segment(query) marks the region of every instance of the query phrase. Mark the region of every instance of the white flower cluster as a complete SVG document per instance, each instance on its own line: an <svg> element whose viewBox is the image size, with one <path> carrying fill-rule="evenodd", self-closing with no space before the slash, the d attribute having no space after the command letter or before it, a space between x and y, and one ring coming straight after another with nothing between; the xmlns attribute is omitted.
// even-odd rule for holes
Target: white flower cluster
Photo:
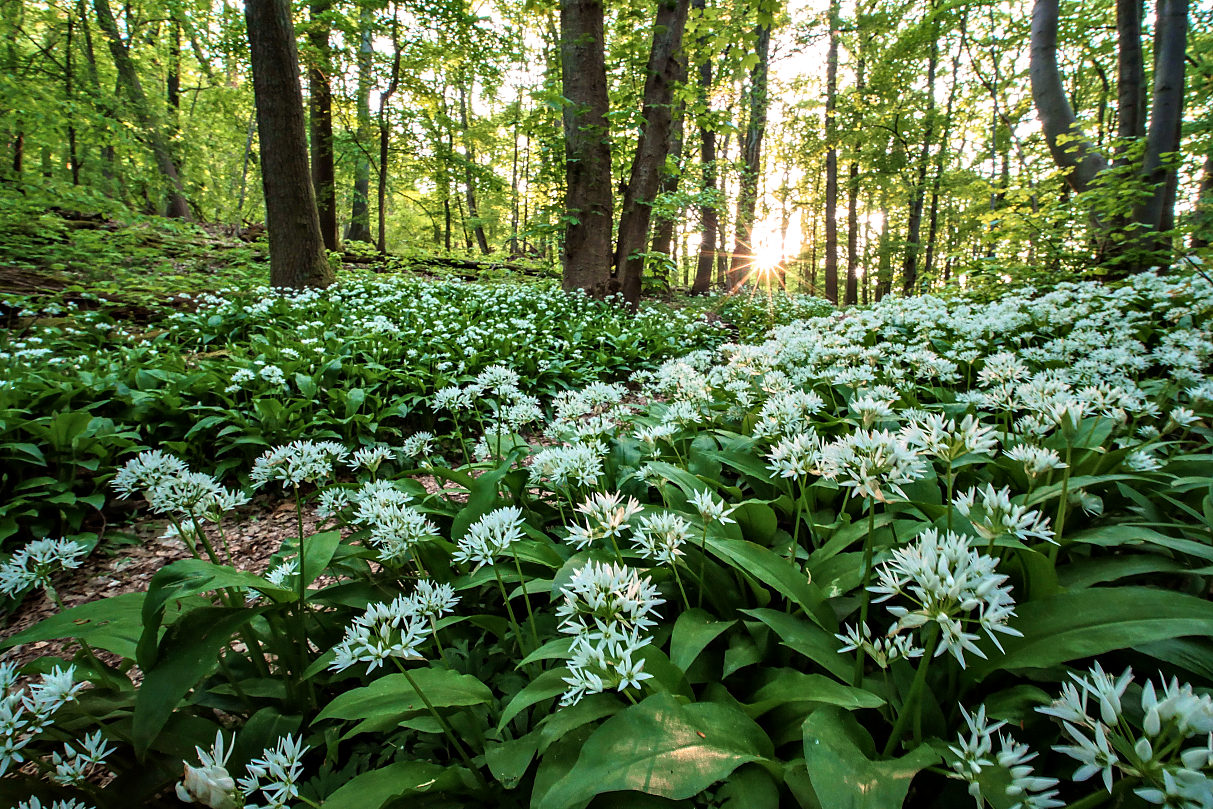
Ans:
<svg viewBox="0 0 1213 809"><path fill-rule="evenodd" d="M138 491L142 491L151 509L157 513L169 515L185 515L196 520L219 521L223 515L249 502L249 496L243 492L226 489L210 475L192 472L183 460L157 449L140 453L128 462L117 472L111 484L121 497L126 497Z"/></svg>
<svg viewBox="0 0 1213 809"><path fill-rule="evenodd" d="M531 455L531 475L553 489L569 486L594 487L598 485L603 473L603 457L607 451L606 446L598 439L561 446L547 447Z"/></svg>
<svg viewBox="0 0 1213 809"><path fill-rule="evenodd" d="M1111 791L1115 771L1139 778L1147 784L1134 792L1149 803L1162 806L1203 809L1213 803L1213 696L1196 693L1190 684L1180 685L1177 679L1146 682L1141 689L1140 713L1126 709L1124 697L1134 678L1130 668L1115 678L1097 663L1085 674L1071 674L1073 682L1063 684L1061 696L1049 706L1036 709L1059 720L1071 743L1053 748L1080 763L1072 778L1082 782L1099 773L1106 789Z"/></svg>
<svg viewBox="0 0 1213 809"><path fill-rule="evenodd" d="M297 486L302 483L323 480L332 475L334 464L343 460L350 454L348 448L338 443L329 441L319 442L300 440L268 450L255 460L249 476L255 489L277 480L285 486Z"/></svg>
<svg viewBox="0 0 1213 809"><path fill-rule="evenodd" d="M367 672L372 671L390 658L409 660L424 659L417 648L433 633L436 620L451 612L459 600L450 585L436 583L424 579L418 581L412 595L401 595L391 602L372 604L348 626L342 640L334 649L335 657L329 669L342 671L358 663L368 663Z"/></svg>
<svg viewBox="0 0 1213 809"><path fill-rule="evenodd" d="M408 558L418 543L437 537L438 527L408 503L413 498L389 481L368 482L351 495L342 494L356 504L354 523L369 529L368 541L378 552L381 561L395 565ZM326 512L339 510L332 493L348 491L344 489L328 489L322 494L321 503Z"/></svg>
<svg viewBox="0 0 1213 809"><path fill-rule="evenodd" d="M957 745L948 747L954 758L951 763L956 778L969 782L969 792L981 807L985 805L985 798L1000 791L1010 809L1056 809L1066 804L1057 798L1057 779L1036 776L1031 762L1039 755L1006 734L998 733L999 751L994 751L994 734L1005 726L1006 722L990 722L986 715L986 709L983 704L973 715L961 708L969 733L960 735Z"/></svg>
<svg viewBox="0 0 1213 809"><path fill-rule="evenodd" d="M11 597L17 595L32 587L50 588L52 574L62 569L74 569L79 567L87 550L86 546L73 540L45 538L28 543L14 553L7 562L0 566L0 594Z"/></svg>
<svg viewBox="0 0 1213 809"><path fill-rule="evenodd" d="M948 531L942 535L934 528L928 528L908 546L894 550L890 560L877 568L877 583L868 589L878 596L872 603L885 602L897 596L907 598L914 606L892 605L886 608L897 620L886 634L891 638L908 629L917 629L930 625L937 626L940 633L935 655L950 651L963 668L965 651L984 658L984 653L974 644L979 636L968 629L976 624L1001 649L995 633L1022 636L1019 631L1006 624L1014 614L1014 601L1006 584L1008 576L996 572L997 560L971 549L971 538ZM852 641L861 637L848 632L847 642L854 648ZM900 656L911 656L908 651L899 646L895 649Z"/></svg>
<svg viewBox="0 0 1213 809"><path fill-rule="evenodd" d="M53 715L66 703L75 700L84 684L75 682L75 667L62 668L57 666L23 691L16 689L17 674L15 663L0 663L0 737L0 776L26 760L23 751L33 739L53 724Z"/></svg>
<svg viewBox="0 0 1213 809"><path fill-rule="evenodd" d="M490 511L470 526L466 534L458 542L452 557L455 562L474 564L475 568L493 564L498 556L510 550L511 546L523 538L523 522L521 509L514 506L507 506Z"/></svg>
<svg viewBox="0 0 1213 809"><path fill-rule="evenodd" d="M652 640L646 631L655 625L656 607L664 602L649 578L626 566L590 562L575 572L567 585L561 589L563 600L556 613L561 620L560 631L573 636L568 663L569 675L562 679L569 687L562 697L561 704L567 706L579 702L584 696L613 689L622 692L653 676L643 671L644 661L636 656Z"/></svg>
<svg viewBox="0 0 1213 809"><path fill-rule="evenodd" d="M639 503L633 496L624 500L619 493L600 492L591 494L582 504L577 507L577 511L586 515L586 525L576 523L566 527L569 533L566 540L578 550L583 550L599 540L607 540L616 541L623 536L624 531L630 529L630 520L642 510Z"/></svg>
<svg viewBox="0 0 1213 809"><path fill-rule="evenodd" d="M953 504L957 510L968 519L980 537L990 542L1005 536L1023 541L1037 539L1055 543L1053 531L1049 527L1049 520L1038 511L1012 503L1009 486L996 491L991 484L983 487L968 490L954 498Z"/></svg>
<svg viewBox="0 0 1213 809"><path fill-rule="evenodd" d="M107 746L102 731L95 731L74 742L65 743L63 754L53 753L50 761L54 768L54 774L50 777L56 782L64 785L79 786L85 784L96 767L104 767L106 757L117 748Z"/></svg>
<svg viewBox="0 0 1213 809"><path fill-rule="evenodd" d="M890 432L861 429L822 446L818 455L816 472L825 479L836 481L840 487L852 489L851 496L867 497L879 502L888 502L888 491L905 498L901 486L923 477L927 465L901 436Z"/></svg>

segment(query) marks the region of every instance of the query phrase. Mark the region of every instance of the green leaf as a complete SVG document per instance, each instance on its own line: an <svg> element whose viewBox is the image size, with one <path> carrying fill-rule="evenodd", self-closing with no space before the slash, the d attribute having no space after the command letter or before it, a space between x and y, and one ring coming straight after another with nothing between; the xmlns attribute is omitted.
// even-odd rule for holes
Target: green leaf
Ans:
<svg viewBox="0 0 1213 809"><path fill-rule="evenodd" d="M492 774L506 789L513 789L525 774L536 754L538 743L537 734L529 734L521 738L498 743L487 743L485 750L485 760Z"/></svg>
<svg viewBox="0 0 1213 809"><path fill-rule="evenodd" d="M138 592L124 594L79 605L49 617L1 642L0 649L33 642L64 638L79 638L94 647L134 660L143 625L141 614L145 593Z"/></svg>
<svg viewBox="0 0 1213 809"><path fill-rule="evenodd" d="M630 790L680 801L695 796L745 763L767 760L772 754L770 741L757 725L735 708L715 703L682 704L669 694L656 694L608 719L586 740L572 769L552 785L542 799L538 809L564 809L578 805L602 793Z"/></svg>
<svg viewBox="0 0 1213 809"><path fill-rule="evenodd" d="M849 710L876 708L884 704L885 700L866 690L841 684L821 674L810 674L787 668L782 668L768 674L769 679L753 693L753 702L747 705L747 714L754 718L783 705L804 702L812 702L833 705Z"/></svg>
<svg viewBox="0 0 1213 809"><path fill-rule="evenodd" d="M759 583L773 589L800 606L810 618L824 628L828 628L835 623L829 610L822 610L824 598L819 589L784 559L768 549L750 542L709 536L706 545L717 556L745 575L752 577Z"/></svg>
<svg viewBox="0 0 1213 809"><path fill-rule="evenodd" d="M671 662L685 673L704 649L717 637L735 623L735 621L716 621L704 610L696 608L680 614L674 626L671 637L670 656Z"/></svg>
<svg viewBox="0 0 1213 809"><path fill-rule="evenodd" d="M803 740L806 766L812 786L822 806L831 809L894 809L903 805L912 779L919 771L939 761L939 755L927 746L921 746L900 759L884 761L871 761L872 741L854 718L842 708L825 707L810 714L803 724Z"/></svg>
<svg viewBox="0 0 1213 809"><path fill-rule="evenodd" d="M204 607L189 612L169 628L159 646L156 665L145 671L144 680L136 695L132 728L132 739L137 756L142 757L188 691L217 667L219 653L229 643L234 632L262 610L250 608Z"/></svg>
<svg viewBox="0 0 1213 809"><path fill-rule="evenodd" d="M514 717L527 708L542 701L556 697L564 693L568 687L562 678L568 674L567 668L562 667L543 672L514 696L505 708L498 723L498 730L503 729Z"/></svg>
<svg viewBox="0 0 1213 809"><path fill-rule="evenodd" d="M1016 606L1018 617L1010 624L1025 635L1021 638L1009 637L1001 640L1005 653L1001 655L987 643L985 648L991 659L976 661L971 670L972 676L979 680L996 671L1042 668L1119 649L1134 648L1146 643L1180 637L1213 635L1213 602L1176 592L1140 587L1103 587L1062 594Z"/></svg>
<svg viewBox="0 0 1213 809"><path fill-rule="evenodd" d="M402 761L357 776L346 783L322 801L324 809L378 809L391 799L409 795L443 792L459 789L465 784L461 776L467 771L457 767L440 765L423 761Z"/></svg>
<svg viewBox="0 0 1213 809"><path fill-rule="evenodd" d="M321 711L317 719L334 719L357 720L401 715L425 709L425 705L404 674L392 674L375 680L371 685L346 692L338 696ZM409 672L418 687L436 708L477 705L492 702L493 696L489 688L476 677L441 668L420 668Z"/></svg>
<svg viewBox="0 0 1213 809"><path fill-rule="evenodd" d="M841 644L832 633L792 615L780 611L765 608L740 611L759 620L775 631L783 644L821 666L840 680L849 681L854 668L854 656L848 653L844 654L838 651Z"/></svg>

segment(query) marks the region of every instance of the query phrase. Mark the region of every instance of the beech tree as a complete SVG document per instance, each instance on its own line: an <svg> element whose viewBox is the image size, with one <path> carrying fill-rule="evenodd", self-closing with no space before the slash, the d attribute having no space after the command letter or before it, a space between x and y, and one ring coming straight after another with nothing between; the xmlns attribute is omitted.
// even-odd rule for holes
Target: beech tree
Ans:
<svg viewBox="0 0 1213 809"><path fill-rule="evenodd" d="M306 129L295 36L289 0L247 0L245 9L262 157L262 175L271 263L271 285L285 287L326 286L334 281L322 236L308 164Z"/></svg>

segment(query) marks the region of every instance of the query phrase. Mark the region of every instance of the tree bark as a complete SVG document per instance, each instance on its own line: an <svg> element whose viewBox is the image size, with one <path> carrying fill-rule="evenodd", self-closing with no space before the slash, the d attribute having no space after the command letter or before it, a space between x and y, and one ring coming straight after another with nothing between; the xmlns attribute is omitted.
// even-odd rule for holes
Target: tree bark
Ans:
<svg viewBox="0 0 1213 809"><path fill-rule="evenodd" d="M857 159L852 159L849 170L848 193L848 226L847 243L848 247L846 284L844 301L846 305L854 305L858 303L858 200L860 193L860 171ZM860 99L861 107L864 89L866 63L861 42L856 74L856 89ZM852 122L857 134L863 132L857 120ZM855 144L856 153L862 147L862 140Z"/></svg>
<svg viewBox="0 0 1213 809"><path fill-rule="evenodd" d="M173 157L170 145L160 122L156 118L145 94L127 45L120 32L107 0L92 0L98 23L107 40L117 71L119 85L129 98L139 123L143 129L159 170L169 185L165 216L172 218L190 219L190 212L178 166Z"/></svg>
<svg viewBox="0 0 1213 809"><path fill-rule="evenodd" d="M729 272L728 287L730 292L736 292L744 282L754 263L753 234L761 168L761 149L767 121L769 53L771 25L761 23L755 30L755 50L758 60L751 72L749 117L743 150L743 168L739 180L736 221L734 232L734 245Z"/></svg>
<svg viewBox="0 0 1213 809"><path fill-rule="evenodd" d="M483 225L480 219L475 190L475 152L469 131L470 127L467 98L468 90L461 81L459 88L459 109L464 149L465 187L468 214L479 250L484 255L488 255L490 251Z"/></svg>
<svg viewBox="0 0 1213 809"><path fill-rule="evenodd" d="M310 19L308 29L308 40L313 52L308 71L310 127L311 133L311 175L321 229L326 249L332 251L340 249L335 192L335 173L333 145L332 102L330 80L332 61L328 21L323 17L331 9L331 0L311 0L309 7Z"/></svg>
<svg viewBox="0 0 1213 809"><path fill-rule="evenodd" d="M710 113L710 97L713 80L712 54L706 52L699 68L699 97L704 109L699 124L702 182L702 202L700 206L701 234L695 277L691 290L691 294L706 294L710 289L717 249L716 245L718 224L718 214L715 201L717 189L716 174L716 133L706 118ZM702 14L706 7L706 0L693 0L692 6Z"/></svg>
<svg viewBox="0 0 1213 809"><path fill-rule="evenodd" d="M666 169L669 169L672 161L673 171L664 170L658 196L672 195L676 194L680 184L685 112L681 108L671 129L669 152ZM670 256L674 245L673 238L677 216L673 213L659 217L653 228L653 236L649 252Z"/></svg>
<svg viewBox="0 0 1213 809"><path fill-rule="evenodd" d="M609 139L607 86L604 51L604 25L602 0L560 0L562 87L566 101L562 111L565 146L566 200L566 225L563 256L563 289L568 290L581 289L600 298L610 291L612 254L613 203Z"/></svg>
<svg viewBox="0 0 1213 809"><path fill-rule="evenodd" d="M1188 0L1159 0L1157 8L1153 100L1142 168L1142 178L1152 189L1151 195L1135 212L1135 222L1154 232L1152 249L1170 253L1163 233L1169 229L1175 201L1175 187L1172 179L1177 167L1167 164L1167 157L1179 151L1184 96L1186 59L1185 55L1188 21Z"/></svg>
<svg viewBox="0 0 1213 809"><path fill-rule="evenodd" d="M377 249L382 254L386 254L386 205L390 135L390 128L387 114L390 101L398 88L402 50L397 21L394 17L392 28L392 37L394 52L389 85L380 96L378 115L379 143L379 158L377 192L377 208L378 230Z"/></svg>
<svg viewBox="0 0 1213 809"><path fill-rule="evenodd" d="M367 152L371 138L370 93L373 80L373 58L374 12L367 6L360 11L359 23L361 38L357 62L358 73L355 106L356 104L357 128L356 136L359 151L356 163L352 197L351 220L345 236L348 241L372 242L372 235L370 227L369 202L370 160Z"/></svg>
<svg viewBox="0 0 1213 809"><path fill-rule="evenodd" d="M682 41L690 0L658 0L643 97L642 126L623 199L615 261L616 270L625 302L634 310L639 304L652 207L660 187L671 140L673 86L682 76Z"/></svg>
<svg viewBox="0 0 1213 809"><path fill-rule="evenodd" d="M825 297L832 303L838 303L838 250L837 227L838 161L835 118L837 95L839 4L838 0L831 0L829 8L829 40L827 56L827 84L824 129L828 147L826 155L825 206L824 222L825 238Z"/></svg>
<svg viewBox="0 0 1213 809"><path fill-rule="evenodd" d="M1065 171L1068 184L1076 192L1085 191L1097 174L1106 167L1106 160L1083 135L1063 86L1056 56L1059 0L1035 0L1031 23L1030 71L1031 91L1049 150L1057 166Z"/></svg>
<svg viewBox="0 0 1213 809"><path fill-rule="evenodd" d="M926 192L926 182L935 115L935 84L938 62L939 47L938 42L938 23L933 19L930 26L931 42L927 78L927 105L916 179L908 218L906 248L903 263L903 293L909 296L914 290L918 280L918 257L920 249L921 228ZM934 15L936 6L932 1L929 13Z"/></svg>
<svg viewBox="0 0 1213 809"><path fill-rule="evenodd" d="M1208 148L1203 167L1201 184L1195 214L1195 220L1191 240L1191 246L1193 250L1208 247L1213 240L1213 142Z"/></svg>
<svg viewBox="0 0 1213 809"><path fill-rule="evenodd" d="M271 285L282 287L326 286L334 280L328 263L308 169L307 138L290 0L246 0L245 13L249 40L262 160L262 175L271 261Z"/></svg>
<svg viewBox="0 0 1213 809"><path fill-rule="evenodd" d="M1116 23L1118 39L1118 64L1117 83L1118 87L1117 136L1122 142L1117 148L1122 153L1129 140L1144 136L1146 120L1146 102L1144 66L1141 41L1142 33L1143 0L1117 0L1116 6L1117 16Z"/></svg>

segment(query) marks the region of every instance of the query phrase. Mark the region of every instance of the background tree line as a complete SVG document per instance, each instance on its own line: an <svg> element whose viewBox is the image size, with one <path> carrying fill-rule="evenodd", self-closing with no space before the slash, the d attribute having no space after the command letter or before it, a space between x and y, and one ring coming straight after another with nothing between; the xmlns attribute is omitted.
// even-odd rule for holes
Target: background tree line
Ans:
<svg viewBox="0 0 1213 809"><path fill-rule="evenodd" d="M180 218L239 226L265 217L262 175L307 174L325 248L533 258L562 266L566 285L637 299L644 284L671 283L702 290L741 284L766 252L761 278L850 303L950 282L968 285L1134 271L1207 244L1213 223L1213 9L1181 0L1001 0L912 4L875 0L789 4L776 0L538 0L528 4L328 0L277 6L295 50L306 116L307 165L278 166L259 138L246 10L232 3L3 0L0 24L0 178L19 188L44 187Z"/></svg>

